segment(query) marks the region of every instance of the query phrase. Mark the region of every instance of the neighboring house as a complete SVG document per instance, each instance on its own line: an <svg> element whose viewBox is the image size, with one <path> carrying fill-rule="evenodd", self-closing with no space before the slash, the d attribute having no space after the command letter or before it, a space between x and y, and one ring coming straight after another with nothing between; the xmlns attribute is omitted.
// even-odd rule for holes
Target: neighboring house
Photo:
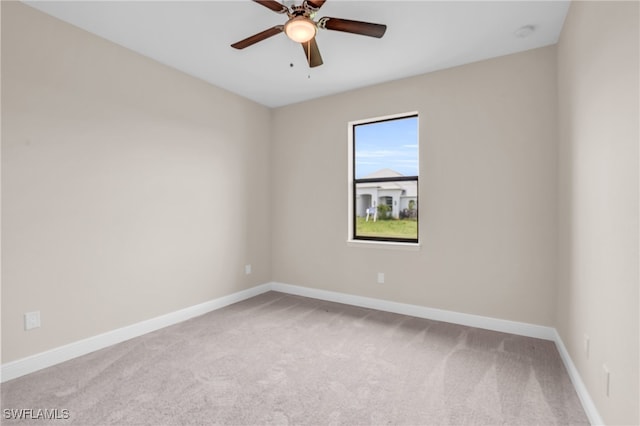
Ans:
<svg viewBox="0 0 640 426"><path fill-rule="evenodd" d="M417 182L413 181L399 181L397 182L381 182L361 183L356 186L356 215L359 217L366 217L367 209L372 207L376 209L378 205L385 204L391 208L391 216L396 219L400 217L400 212L406 209L410 211L410 206L414 207L411 210L417 211ZM401 177L405 176L391 169L382 169L363 177L363 179Z"/></svg>

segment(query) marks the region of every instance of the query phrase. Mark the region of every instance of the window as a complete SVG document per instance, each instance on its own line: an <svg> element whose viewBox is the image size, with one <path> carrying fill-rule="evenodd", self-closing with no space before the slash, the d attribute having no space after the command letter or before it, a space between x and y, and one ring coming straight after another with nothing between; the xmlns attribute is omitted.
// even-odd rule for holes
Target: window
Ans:
<svg viewBox="0 0 640 426"><path fill-rule="evenodd" d="M419 172L418 149L418 115L413 113L349 123L349 240L362 240L390 242L418 243L418 178Z"/></svg>

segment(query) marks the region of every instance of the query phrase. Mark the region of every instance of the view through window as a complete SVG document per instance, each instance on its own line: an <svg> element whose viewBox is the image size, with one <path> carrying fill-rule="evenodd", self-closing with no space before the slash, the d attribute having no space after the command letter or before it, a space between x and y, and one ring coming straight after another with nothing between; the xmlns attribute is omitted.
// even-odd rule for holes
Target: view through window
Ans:
<svg viewBox="0 0 640 426"><path fill-rule="evenodd" d="M419 173L418 150L418 115L412 115L388 119L363 122L352 125L352 154L353 186L352 190L353 240L364 240L411 242L418 243L418 177Z"/></svg>

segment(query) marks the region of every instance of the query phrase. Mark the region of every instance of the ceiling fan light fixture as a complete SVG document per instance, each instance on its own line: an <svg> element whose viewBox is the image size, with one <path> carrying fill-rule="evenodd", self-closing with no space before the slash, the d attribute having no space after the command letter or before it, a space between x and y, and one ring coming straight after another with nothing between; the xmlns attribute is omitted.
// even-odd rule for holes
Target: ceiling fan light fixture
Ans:
<svg viewBox="0 0 640 426"><path fill-rule="evenodd" d="M284 30L287 36L292 40L299 43L304 43L312 39L316 34L316 26L314 22L308 18L303 16L299 16L289 20L285 25Z"/></svg>

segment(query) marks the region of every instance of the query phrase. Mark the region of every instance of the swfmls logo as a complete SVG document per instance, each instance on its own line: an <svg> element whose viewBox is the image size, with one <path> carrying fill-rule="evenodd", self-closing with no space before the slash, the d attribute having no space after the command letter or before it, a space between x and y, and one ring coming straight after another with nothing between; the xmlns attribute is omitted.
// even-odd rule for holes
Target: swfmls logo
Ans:
<svg viewBox="0 0 640 426"><path fill-rule="evenodd" d="M3 409L3 416L5 420L65 420L70 418L70 413L68 409L26 409L23 408L19 409Z"/></svg>

